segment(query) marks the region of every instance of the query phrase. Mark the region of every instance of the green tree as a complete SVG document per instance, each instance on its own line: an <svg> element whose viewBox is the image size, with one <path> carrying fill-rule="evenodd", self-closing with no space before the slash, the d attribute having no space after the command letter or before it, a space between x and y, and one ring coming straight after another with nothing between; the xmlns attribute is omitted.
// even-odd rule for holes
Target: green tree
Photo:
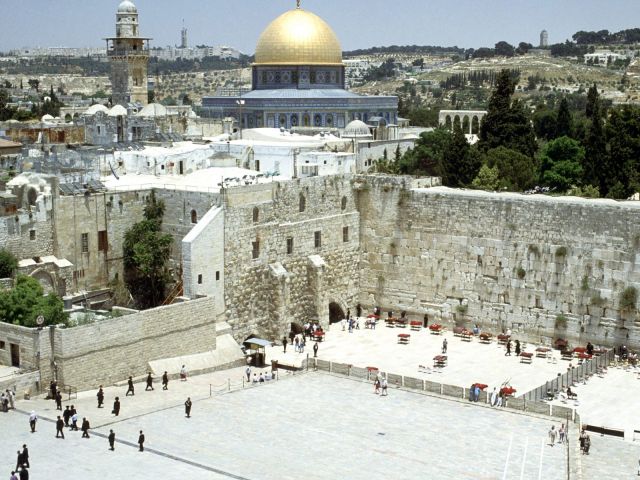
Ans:
<svg viewBox="0 0 640 480"><path fill-rule="evenodd" d="M515 49L512 45L505 41L501 41L495 44L495 54L499 56L503 56L512 57L515 55Z"/></svg>
<svg viewBox="0 0 640 480"><path fill-rule="evenodd" d="M609 181L609 172L610 168L615 168L613 165L609 165L607 154L606 139L602 114L601 105L597 89L595 85L589 89L586 113L589 122L587 128L586 136L584 140L585 150L585 155L583 163L583 183L599 187L601 194L605 195L608 193Z"/></svg>
<svg viewBox="0 0 640 480"><path fill-rule="evenodd" d="M399 168L401 173L414 175L443 176L444 153L451 139L451 132L443 128L438 128L433 131L422 133L416 142L414 148L407 151L403 156L400 162Z"/></svg>
<svg viewBox="0 0 640 480"><path fill-rule="evenodd" d="M540 171L542 183L558 190L558 191L565 192L578 183L582 177L582 166L585 154L585 150L578 141L566 137L561 137L548 143L544 148L541 154L541 169Z"/></svg>
<svg viewBox="0 0 640 480"><path fill-rule="evenodd" d="M530 157L534 157L537 147L535 137L528 114L523 104L517 101L511 102L515 87L515 82L509 70L502 70L497 77L496 86L489 102L487 115L483 119L480 134L480 148L485 151L502 146L518 151Z"/></svg>
<svg viewBox="0 0 640 480"><path fill-rule="evenodd" d="M485 162L481 167L476 177L471 184L472 188L480 190L494 191L498 190L500 182L499 181L499 172L497 166L489 167Z"/></svg>
<svg viewBox="0 0 640 480"><path fill-rule="evenodd" d="M44 325L67 324L68 316L63 310L63 302L57 295L53 294L44 295L43 289L37 280L31 277L21 275L17 277L14 287L11 290L0 292L0 321L28 327L35 327L37 316L42 315L45 320Z"/></svg>
<svg viewBox="0 0 640 480"><path fill-rule="evenodd" d="M123 247L123 256L125 275L125 282L137 304L141 308L152 308L158 306L164 301L166 288L171 279L167 264L170 254L173 240L171 235L162 233L162 218L165 210L164 203L156 198L155 193L152 191L144 211L144 220L135 224L126 232Z"/></svg>
<svg viewBox="0 0 640 480"><path fill-rule="evenodd" d="M572 115L569 109L569 105L566 97L563 97L560 103L556 119L555 139L564 136L573 137L573 120Z"/></svg>
<svg viewBox="0 0 640 480"><path fill-rule="evenodd" d="M557 128L556 113L544 105L542 105L536 109L536 111L533 116L534 131L537 137L542 139L551 140L555 138Z"/></svg>
<svg viewBox="0 0 640 480"><path fill-rule="evenodd" d="M535 186L537 172L536 165L533 159L517 151L503 147L498 147L487 152L485 156L485 162L489 168L497 168L499 182L498 187L501 190L516 191L523 191Z"/></svg>
<svg viewBox="0 0 640 480"><path fill-rule="evenodd" d="M7 278L12 277L17 269L18 265L18 260L12 253L5 249L0 249L0 278Z"/></svg>
<svg viewBox="0 0 640 480"><path fill-rule="evenodd" d="M611 198L623 199L640 190L640 107L626 105L612 109L606 127L606 135L608 146L608 152L602 174L602 178L607 187L606 195Z"/></svg>
<svg viewBox="0 0 640 480"><path fill-rule="evenodd" d="M443 159L443 170L442 181L445 186L454 187L464 187L470 185L473 180L477 175L482 163L481 156L477 150L471 148L463 132L459 123L455 123L451 139L444 152Z"/></svg>

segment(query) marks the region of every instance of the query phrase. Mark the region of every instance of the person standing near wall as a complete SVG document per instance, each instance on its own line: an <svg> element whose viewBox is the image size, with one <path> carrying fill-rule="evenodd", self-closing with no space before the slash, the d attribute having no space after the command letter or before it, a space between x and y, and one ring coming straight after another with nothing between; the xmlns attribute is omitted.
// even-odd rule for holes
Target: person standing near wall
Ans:
<svg viewBox="0 0 640 480"><path fill-rule="evenodd" d="M169 384L168 374L166 370L163 374L162 379L163 390L168 390L168 382Z"/></svg>
<svg viewBox="0 0 640 480"><path fill-rule="evenodd" d="M36 425L37 421L38 418L36 412L32 410L30 415L29 418L29 422L31 430L31 433L35 433L36 429Z"/></svg>
<svg viewBox="0 0 640 480"><path fill-rule="evenodd" d="M104 398L104 394L103 387L101 384L97 393L98 408L103 408Z"/></svg>
<svg viewBox="0 0 640 480"><path fill-rule="evenodd" d="M180 372L180 375L181 381L187 381L187 370L185 366L186 365L182 365Z"/></svg>

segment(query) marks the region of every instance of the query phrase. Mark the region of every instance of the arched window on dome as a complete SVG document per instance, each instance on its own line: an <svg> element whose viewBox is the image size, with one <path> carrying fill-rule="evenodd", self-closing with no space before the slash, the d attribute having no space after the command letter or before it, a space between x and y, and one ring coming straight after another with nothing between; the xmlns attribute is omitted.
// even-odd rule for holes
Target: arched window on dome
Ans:
<svg viewBox="0 0 640 480"><path fill-rule="evenodd" d="M302 193L300 193L299 198L299 212L304 212L306 209L306 198L304 194Z"/></svg>
<svg viewBox="0 0 640 480"><path fill-rule="evenodd" d="M191 210L191 222L192 224L196 224L198 222L197 213L195 209L193 210Z"/></svg>

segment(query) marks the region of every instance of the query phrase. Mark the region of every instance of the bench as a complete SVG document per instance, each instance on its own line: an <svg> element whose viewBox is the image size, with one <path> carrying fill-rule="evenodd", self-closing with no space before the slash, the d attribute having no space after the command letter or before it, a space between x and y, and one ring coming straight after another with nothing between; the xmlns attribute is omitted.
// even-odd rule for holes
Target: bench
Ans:
<svg viewBox="0 0 640 480"><path fill-rule="evenodd" d="M442 368L448 365L447 364L448 359L446 355L438 355L433 358L434 363L433 364L434 368Z"/></svg>
<svg viewBox="0 0 640 480"><path fill-rule="evenodd" d="M532 363L533 353L527 352L521 352L520 357L520 363L525 363L530 364Z"/></svg>
<svg viewBox="0 0 640 480"><path fill-rule="evenodd" d="M547 347L540 347L536 348L536 357L541 358L548 358L551 354L551 348Z"/></svg>
<svg viewBox="0 0 640 480"><path fill-rule="evenodd" d="M490 344L492 339L492 335L488 333L482 333L479 335L480 343L489 344Z"/></svg>

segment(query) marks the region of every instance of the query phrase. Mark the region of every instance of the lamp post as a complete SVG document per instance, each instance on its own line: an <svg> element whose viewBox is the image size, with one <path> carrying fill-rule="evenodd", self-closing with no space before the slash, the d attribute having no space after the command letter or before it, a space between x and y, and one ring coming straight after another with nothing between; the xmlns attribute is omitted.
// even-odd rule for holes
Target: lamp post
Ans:
<svg viewBox="0 0 640 480"><path fill-rule="evenodd" d="M242 137L243 119L243 108L245 104L245 100L241 99L237 100L236 99L236 103L239 107L240 117L240 122L239 120L240 126L240 138L242 141L243 135Z"/></svg>

